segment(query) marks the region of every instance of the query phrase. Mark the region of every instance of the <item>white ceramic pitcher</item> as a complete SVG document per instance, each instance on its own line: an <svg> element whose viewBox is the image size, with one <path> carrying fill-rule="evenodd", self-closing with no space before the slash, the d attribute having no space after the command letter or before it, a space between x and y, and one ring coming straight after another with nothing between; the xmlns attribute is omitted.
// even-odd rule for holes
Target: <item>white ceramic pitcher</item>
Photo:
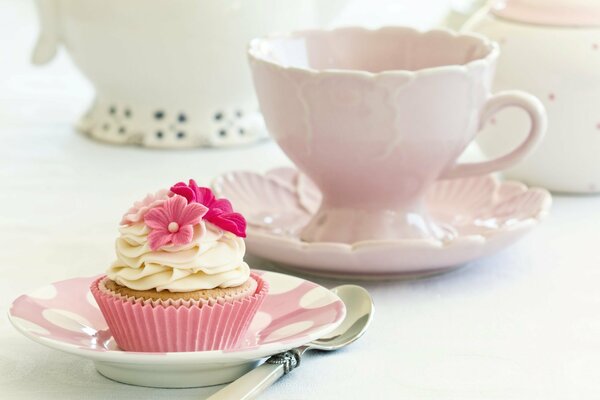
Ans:
<svg viewBox="0 0 600 400"><path fill-rule="evenodd" d="M500 43L502 54L498 63L494 90L517 88L532 93L544 102L548 115L548 130L545 140L529 158L507 172L507 176L560 192L583 193L600 193L600 0L493 0L467 23L463 29L483 34ZM488 157L501 154L518 143L529 122L526 116L516 111L508 110L490 122L477 142Z"/></svg>
<svg viewBox="0 0 600 400"><path fill-rule="evenodd" d="M75 63L96 89L96 100L77 126L81 131L98 140L116 143L131 143L155 147L221 146L253 142L267 135L258 110L246 61L246 45L252 38L271 32L320 26L330 20L343 5L345 0L89 0L37 0L42 31L32 57L35 64L43 64L51 61L60 46L65 46Z"/></svg>

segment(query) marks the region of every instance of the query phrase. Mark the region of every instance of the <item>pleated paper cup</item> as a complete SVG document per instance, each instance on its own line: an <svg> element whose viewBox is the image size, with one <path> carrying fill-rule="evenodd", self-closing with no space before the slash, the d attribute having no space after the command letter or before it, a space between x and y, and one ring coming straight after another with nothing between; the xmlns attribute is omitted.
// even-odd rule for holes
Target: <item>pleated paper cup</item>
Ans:
<svg viewBox="0 0 600 400"><path fill-rule="evenodd" d="M102 284L107 277L100 277L92 283L91 290L118 346L124 351L149 352L178 352L224 350L235 348L248 329L253 318L268 293L268 283L252 272L251 276L257 283L256 291L253 295L238 299L219 298L216 302L198 301L173 301L153 300L131 297L126 297L110 291Z"/></svg>

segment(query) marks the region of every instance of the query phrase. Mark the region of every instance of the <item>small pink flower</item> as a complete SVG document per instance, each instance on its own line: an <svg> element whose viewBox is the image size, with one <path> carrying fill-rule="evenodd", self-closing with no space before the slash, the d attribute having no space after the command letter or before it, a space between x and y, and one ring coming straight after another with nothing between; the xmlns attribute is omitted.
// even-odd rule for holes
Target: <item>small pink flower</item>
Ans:
<svg viewBox="0 0 600 400"><path fill-rule="evenodd" d="M211 189L204 187L199 187L193 179L190 179L188 184L181 182L170 188L171 192L181 196L185 197L190 204L195 203L199 203L209 208L209 210L203 218L224 230L232 233L240 237L246 237L246 220L241 214L234 212L231 203L226 199L216 199Z"/></svg>
<svg viewBox="0 0 600 400"><path fill-rule="evenodd" d="M136 201L132 207L125 213L120 223L122 225L129 225L134 224L143 220L145 215L149 210L162 204L168 199L171 194L168 190L164 189L154 194L148 194L142 201Z"/></svg>
<svg viewBox="0 0 600 400"><path fill-rule="evenodd" d="M154 251L170 243L177 245L184 245L189 243L193 240L194 225L199 224L203 216L208 212L208 208L198 203L192 203L188 204L185 198L181 196L175 195L167 200L160 206L154 208L147 212L144 219L146 225L152 229L148 237L150 248Z"/></svg>

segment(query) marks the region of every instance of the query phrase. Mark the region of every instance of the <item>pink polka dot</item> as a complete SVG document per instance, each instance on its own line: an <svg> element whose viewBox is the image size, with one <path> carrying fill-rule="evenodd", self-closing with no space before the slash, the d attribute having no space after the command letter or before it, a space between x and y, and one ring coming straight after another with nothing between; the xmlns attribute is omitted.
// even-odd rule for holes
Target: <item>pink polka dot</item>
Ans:
<svg viewBox="0 0 600 400"><path fill-rule="evenodd" d="M600 121L599 123L597 123L596 127L599 131L600 129Z"/></svg>
<svg viewBox="0 0 600 400"><path fill-rule="evenodd" d="M550 101L554 101L556 99L556 95L554 93L550 93L548 96L548 98Z"/></svg>
<svg viewBox="0 0 600 400"><path fill-rule="evenodd" d="M495 117L492 117L489 122L490 122L491 125L496 125L497 121Z"/></svg>
<svg viewBox="0 0 600 400"><path fill-rule="evenodd" d="M593 51L594 50L598 50L599 49L599 45L596 43L595 42L592 46Z"/></svg>

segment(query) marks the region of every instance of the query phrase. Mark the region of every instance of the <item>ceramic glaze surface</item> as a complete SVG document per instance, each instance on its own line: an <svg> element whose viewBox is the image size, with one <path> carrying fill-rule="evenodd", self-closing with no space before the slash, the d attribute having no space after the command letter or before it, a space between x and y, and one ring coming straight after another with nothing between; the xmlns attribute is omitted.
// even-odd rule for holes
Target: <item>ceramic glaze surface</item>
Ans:
<svg viewBox="0 0 600 400"><path fill-rule="evenodd" d="M499 42L502 50L494 83L494 90L518 88L532 93L542 100L548 112L549 126L548 133L539 148L526 160L507 171L506 176L560 192L589 193L600 193L600 163L597 156L600 151L600 72L600 27L581 27L573 28L519 23L484 13L473 18L464 29L479 32ZM508 110L489 122L478 141L481 148L488 157L503 153L521 139L520 133L527 128L528 122L519 111Z"/></svg>
<svg viewBox="0 0 600 400"><path fill-rule="evenodd" d="M497 0L491 2L493 13L500 17L516 21L544 25L569 26L600 26L600 2L597 0Z"/></svg>
<svg viewBox="0 0 600 400"><path fill-rule="evenodd" d="M406 28L385 28L374 31L354 28L330 31L314 31L254 40L250 47L250 60L258 96L270 133L293 162L316 183L324 196L320 209L302 232L302 238L308 241L351 243L371 239L442 239L451 234L433 223L427 214L422 201L427 189L438 179L478 175L501 169L521 159L541 138L545 127L544 110L536 99L521 93L507 93L491 96L490 88L498 52L495 44L480 37L440 31L422 33ZM523 144L507 156L480 164L454 165L456 161L475 136L481 124L498 110L510 105L525 109L531 117L532 129Z"/></svg>
<svg viewBox="0 0 600 400"><path fill-rule="evenodd" d="M93 278L76 278L58 282L15 299L8 316L17 329L29 338L44 345L94 360L99 371L114 380L139 385L169 387L188 387L219 384L233 380L245 372L260 358L304 344L330 332L340 324L345 315L345 306L337 296L325 288L305 280L272 272L255 271L270 284L270 292L254 318L250 327L239 347L232 350L170 353L145 353L120 351L89 289Z"/></svg>
<svg viewBox="0 0 600 400"><path fill-rule="evenodd" d="M252 142L266 136L263 122L258 110L244 56L247 43L254 37L274 31L315 26L319 24L316 2L287 0L156 0L152 1L138 0L38 0L41 26L40 38L32 59L37 65L51 60L59 47L64 45L75 63L96 88L96 100L77 126L80 130L96 139L116 143L128 143L156 147L222 146ZM337 0L327 7L330 14L343 2Z"/></svg>
<svg viewBox="0 0 600 400"><path fill-rule="evenodd" d="M403 278L428 275L448 271L478 258L492 254L515 242L537 225L550 210L551 196L544 189L530 189L517 182L500 182L491 176L483 176L435 182L427 193L424 204L436 224L452 234L447 236L444 241L428 239L412 240L374 240L351 243L304 242L300 237L303 228L318 211L323 196L313 182L293 168L279 168L262 175L244 171L228 173L216 179L212 187L219 196L227 196L246 217L248 222L248 236L246 240L249 252L305 273L343 278L380 279L391 277Z"/></svg>

